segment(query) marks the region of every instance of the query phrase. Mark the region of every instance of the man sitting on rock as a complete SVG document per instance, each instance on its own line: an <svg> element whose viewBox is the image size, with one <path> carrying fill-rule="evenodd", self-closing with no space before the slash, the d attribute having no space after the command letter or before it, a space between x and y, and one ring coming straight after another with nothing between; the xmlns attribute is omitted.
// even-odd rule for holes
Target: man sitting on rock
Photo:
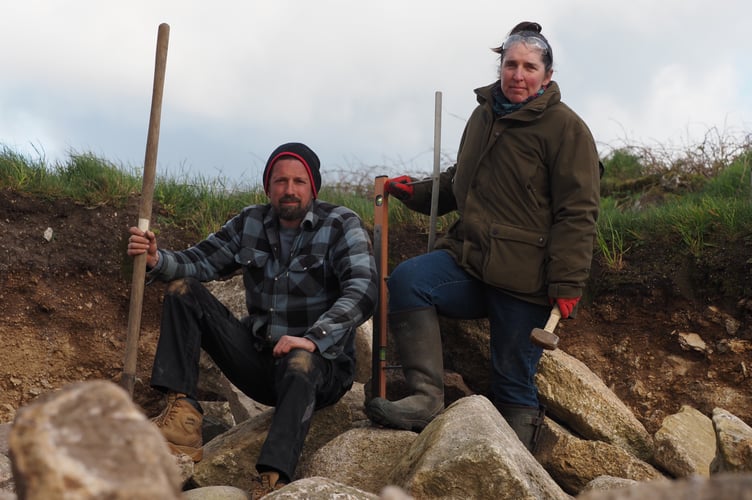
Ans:
<svg viewBox="0 0 752 500"><path fill-rule="evenodd" d="M276 407L267 438L257 460L258 477L251 494L255 499L291 481L315 410L336 403L351 387L354 375L354 334L356 327L372 315L377 297L377 273L369 236L357 214L351 210L316 199L321 185L320 163L316 154L303 143L289 143L279 146L268 158L263 175L263 185L270 203L248 206L211 236L185 251L158 250L155 233L131 227L127 253L131 256L145 254L149 277L171 282L167 288L163 306L161 329L151 377L151 386L166 393L167 407L154 420L174 452L187 454L196 462L202 458L202 410L196 399L200 348L205 350L231 382L253 400ZM240 321L200 283L230 275L242 268L248 315Z"/></svg>

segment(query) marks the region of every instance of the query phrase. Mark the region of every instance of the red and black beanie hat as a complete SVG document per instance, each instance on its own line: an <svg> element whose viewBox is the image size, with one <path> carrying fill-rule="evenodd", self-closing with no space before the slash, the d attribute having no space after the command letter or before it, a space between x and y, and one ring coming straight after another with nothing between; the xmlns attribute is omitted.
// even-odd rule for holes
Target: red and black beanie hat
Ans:
<svg viewBox="0 0 752 500"><path fill-rule="evenodd" d="M282 145L276 148L271 154L266 164L263 174L263 186L266 193L268 189L272 168L276 161L281 158L288 157L294 158L302 162L308 172L312 187L314 199L318 196L318 193L321 186L320 161L316 153L303 143L290 142Z"/></svg>

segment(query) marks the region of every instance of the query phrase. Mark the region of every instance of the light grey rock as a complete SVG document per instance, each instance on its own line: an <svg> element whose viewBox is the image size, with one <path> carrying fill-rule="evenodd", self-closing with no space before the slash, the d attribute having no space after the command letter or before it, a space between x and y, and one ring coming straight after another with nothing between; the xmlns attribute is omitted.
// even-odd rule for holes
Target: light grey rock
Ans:
<svg viewBox="0 0 752 500"><path fill-rule="evenodd" d="M187 484L193 476L195 468L195 464L192 459L192 458L185 454L180 453L172 456L178 469L180 473L181 480L183 485Z"/></svg>
<svg viewBox="0 0 752 500"><path fill-rule="evenodd" d="M215 281L204 283L204 286L239 319L248 314L245 299L245 288L243 282L242 275L238 274L226 280Z"/></svg>
<svg viewBox="0 0 752 500"><path fill-rule="evenodd" d="M711 463L710 470L711 474L723 472L752 472L752 428L736 416L721 408L715 408L713 411L712 420L715 431L717 445L715 457Z"/></svg>
<svg viewBox="0 0 752 500"><path fill-rule="evenodd" d="M223 376L222 382L222 394L228 402L234 421L237 424L255 416L265 412L273 407L265 405L254 400L246 395L230 382L227 378Z"/></svg>
<svg viewBox="0 0 752 500"><path fill-rule="evenodd" d="M0 488L3 488L5 484L6 484L13 479L12 471L12 465L10 460L8 456L4 455L0 455Z"/></svg>
<svg viewBox="0 0 752 500"><path fill-rule="evenodd" d="M674 489L658 486L668 480L636 453L661 458L662 468L674 474L691 461L683 449L700 436L684 421L686 410L667 418L655 441L673 449L654 453L652 439L631 413L588 368L562 352L545 353L538 379L542 401L550 408L540 448L535 458L522 446L513 431L484 396L467 396L471 390L456 373L464 389L446 401L455 401L420 434L375 428L362 412L366 386L358 380L337 405L315 412L294 482L267 498L374 498L400 500L431 498L570 498L566 491L582 495L618 491L618 495L632 495L632 489L617 488L638 480L635 496L618 496L606 498L671 498L670 493L730 495L746 481L734 475L716 474L707 486L691 475L689 483L677 482ZM208 415L236 425L205 444L204 460L195 464L184 456L163 458L159 465L177 464L177 483L199 486L179 498L244 498L255 473L255 461L268 431L273 408L261 405L239 392L204 355L201 368L202 391L214 392L228 400L216 403L218 415L210 407ZM488 376L487 351L488 335L486 322L441 321L449 367L469 376L474 387L482 386ZM748 470L749 427L734 416L717 409L712 422L720 445L723 440L723 452L716 457L717 470ZM89 449L110 448L129 456L129 446L138 446L139 453L162 440L157 430L157 438L147 433L119 433L115 437L131 436L132 441L113 442L109 432L91 432ZM23 484L42 481L44 474L67 474L69 444L61 438L50 445L58 454L47 470L38 468L26 473ZM4 453L0 453L0 500L15 499L15 478L3 473ZM44 440L46 435L60 436L71 423L59 416L48 415L49 423L36 438ZM373 333L361 327L359 352L371 348ZM92 451L89 459L104 467L107 458ZM128 490L127 498L150 498ZM137 464L130 464L121 475L129 475ZM3 428L0 424L0 452L4 444ZM135 483L140 484L144 475L137 473ZM119 477L120 485L134 479ZM174 491L158 498L174 498ZM712 394L722 402L724 394ZM152 467L150 473L159 473L161 469ZM18 418L27 411L19 408ZM245 308L242 296L238 306ZM447 383L447 396L453 392Z"/></svg>
<svg viewBox="0 0 752 500"><path fill-rule="evenodd" d="M9 446L18 496L27 500L61 498L164 499L179 498L181 486L179 474L165 442L158 430L137 408L123 389L113 383L102 381L73 383L55 392L46 394L18 411L9 438Z"/></svg>
<svg viewBox="0 0 752 500"><path fill-rule="evenodd" d="M655 463L675 477L684 477L697 474L707 477L710 475L710 464L715 455L716 439L711 419L692 407L683 405L678 413L667 416L654 436L655 446Z"/></svg>
<svg viewBox="0 0 752 500"><path fill-rule="evenodd" d="M12 423L0 423L0 455L7 455L8 451L8 436L12 427Z"/></svg>
<svg viewBox="0 0 752 500"><path fill-rule="evenodd" d="M389 485L382 489L379 495L379 500L414 500L414 497L408 494L402 489L398 487L393 485Z"/></svg>
<svg viewBox="0 0 752 500"><path fill-rule="evenodd" d="M205 444L203 460L196 464L192 480L197 487L229 485L248 490L257 473L255 467L257 458L268 433L274 409L270 410L244 421ZM307 460L314 452L338 435L351 427L352 417L347 405L340 401L334 405L318 410L313 415L310 429L303 448L298 468L304 467Z"/></svg>
<svg viewBox="0 0 752 500"><path fill-rule="evenodd" d="M236 424L228 402L226 401L201 401L200 403L203 410L203 419L202 432L203 442L206 443L218 435L230 429Z"/></svg>
<svg viewBox="0 0 752 500"><path fill-rule="evenodd" d="M442 345L445 369L461 374L465 384L477 394L485 394L490 383L490 342L489 325L487 319L470 320L461 320L439 317L442 340Z"/></svg>
<svg viewBox="0 0 752 500"><path fill-rule="evenodd" d="M373 324L371 319L359 326L356 330L354 342L356 355L356 360L354 381L363 384L368 383L372 376L373 336Z"/></svg>
<svg viewBox="0 0 752 500"><path fill-rule="evenodd" d="M10 459L5 455L0 455L0 492L4 491L7 492L15 492L15 485L13 480L12 465Z"/></svg>
<svg viewBox="0 0 752 500"><path fill-rule="evenodd" d="M577 496L577 500L673 500L680 499L703 500L752 500L752 474L734 474L726 473L708 478L697 475L671 481L655 481L648 483L639 483L632 486L602 491L590 491Z"/></svg>
<svg viewBox="0 0 752 500"><path fill-rule="evenodd" d="M370 427L352 429L336 437L313 454L311 459L299 474L303 477L321 476L374 493L379 493L384 487L388 486L387 477L390 471L416 438L418 434L410 431L385 429Z"/></svg>
<svg viewBox="0 0 752 500"><path fill-rule="evenodd" d="M198 382L198 388L201 392L214 395L224 395L225 387L224 381L225 377L216 365L212 359L205 351L201 350L200 354L199 363L200 376Z"/></svg>
<svg viewBox="0 0 752 500"><path fill-rule="evenodd" d="M367 417L364 411L365 392L365 388L364 384L358 382L354 382L352 388L342 397L341 402L347 405L351 412L352 416L353 425L358 426L370 426L370 421Z"/></svg>
<svg viewBox="0 0 752 500"><path fill-rule="evenodd" d="M181 495L183 500L249 500L249 493L239 488L228 486L207 486L209 487L196 488L185 492Z"/></svg>
<svg viewBox="0 0 752 500"><path fill-rule="evenodd" d="M540 361L536 380L541 400L551 415L558 421L562 422L586 439L606 442L624 448L641 460L651 462L654 451L653 439L629 408L606 386L602 380L580 361L559 349L552 351L545 351Z"/></svg>
<svg viewBox="0 0 752 500"><path fill-rule="evenodd" d="M12 427L12 423L2 423L0 426L0 500L15 498L15 484L13 480L12 465L8 453L8 436ZM12 495L7 497L3 495Z"/></svg>
<svg viewBox="0 0 752 500"><path fill-rule="evenodd" d="M388 482L400 486L416 498L457 498L534 499L542 498L555 499L569 498L521 443L514 432L487 398L480 396L469 396L456 401L430 423L419 435L405 452L388 477Z"/></svg>
<svg viewBox="0 0 752 500"><path fill-rule="evenodd" d="M599 476L590 481L582 490L581 493L592 491L602 491L629 487L638 484L638 481L623 478L604 475L605 476Z"/></svg>
<svg viewBox="0 0 752 500"><path fill-rule="evenodd" d="M310 500L378 500L378 496L371 493L365 492L351 486L339 483L330 479L322 477L312 477L298 480L291 483L280 489L265 496L264 498L270 500L280 500L284 499L297 500L303 499Z"/></svg>
<svg viewBox="0 0 752 500"><path fill-rule="evenodd" d="M536 457L551 476L569 494L578 494L594 479L601 476L612 476L637 481L664 479L663 475L651 465L638 459L622 448L602 441L586 440L578 438L550 419L546 419L542 431L538 450Z"/></svg>

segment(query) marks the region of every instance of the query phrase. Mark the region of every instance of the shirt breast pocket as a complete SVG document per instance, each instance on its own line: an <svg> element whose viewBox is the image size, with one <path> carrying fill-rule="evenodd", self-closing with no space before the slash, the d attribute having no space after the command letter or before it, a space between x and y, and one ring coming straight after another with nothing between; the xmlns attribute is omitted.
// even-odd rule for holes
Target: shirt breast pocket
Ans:
<svg viewBox="0 0 752 500"><path fill-rule="evenodd" d="M236 262L241 265L244 270L243 276L244 284L247 290L260 291L263 289L265 276L265 268L270 256L267 252L262 252L252 248L243 248L235 257Z"/></svg>
<svg viewBox="0 0 752 500"><path fill-rule="evenodd" d="M325 257L320 255L309 254L297 256L291 260L289 267L289 289L291 294L302 296L311 296L319 293L327 287L327 269Z"/></svg>

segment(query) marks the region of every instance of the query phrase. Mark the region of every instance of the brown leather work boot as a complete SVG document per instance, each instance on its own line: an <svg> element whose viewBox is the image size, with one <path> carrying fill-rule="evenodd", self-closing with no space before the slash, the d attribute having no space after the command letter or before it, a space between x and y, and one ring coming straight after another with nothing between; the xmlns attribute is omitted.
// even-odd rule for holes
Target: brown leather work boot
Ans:
<svg viewBox="0 0 752 500"><path fill-rule="evenodd" d="M283 481L279 480L279 473L272 471L262 472L258 477L254 478L250 491L250 499L255 500L260 499L266 495L283 487L287 484Z"/></svg>
<svg viewBox="0 0 752 500"><path fill-rule="evenodd" d="M166 406L162 413L150 420L158 427L165 438L173 454L186 454L195 462L201 461L203 455L202 430L203 415L186 399L186 394L174 393L168 393Z"/></svg>

